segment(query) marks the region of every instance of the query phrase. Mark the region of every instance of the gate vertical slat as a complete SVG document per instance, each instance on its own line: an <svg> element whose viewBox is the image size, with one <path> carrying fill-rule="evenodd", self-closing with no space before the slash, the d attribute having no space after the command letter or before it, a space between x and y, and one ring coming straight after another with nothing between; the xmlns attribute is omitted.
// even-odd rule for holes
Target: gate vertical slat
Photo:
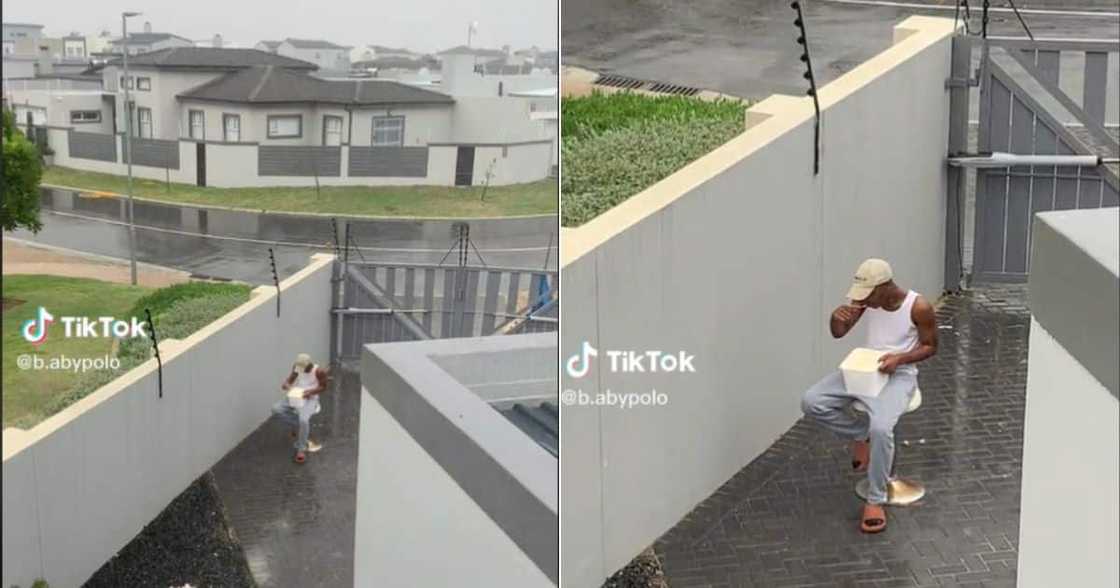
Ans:
<svg viewBox="0 0 1120 588"><path fill-rule="evenodd" d="M478 336L478 331L476 307L478 295L477 296L480 273L478 270L466 270L465 295L462 301L462 306L461 327L460 336Z"/></svg>
<svg viewBox="0 0 1120 588"><path fill-rule="evenodd" d="M1044 79L1057 87L1060 87L1060 51L1039 50L1037 54L1037 58L1036 65L1042 74Z"/></svg>
<svg viewBox="0 0 1120 588"><path fill-rule="evenodd" d="M517 306L520 289L521 272L509 272L509 286L506 309L507 314L515 314L517 311Z"/></svg>
<svg viewBox="0 0 1120 588"><path fill-rule="evenodd" d="M1082 209L1094 209L1100 207L1101 199L1101 178L1099 173L1093 168L1079 168L1080 174L1080 180L1078 184L1078 189L1077 208Z"/></svg>
<svg viewBox="0 0 1120 588"><path fill-rule="evenodd" d="M430 310L424 314L423 323L425 331L433 334L432 319L435 310L434 301L434 292L435 274L434 270L429 268L424 270L424 285L423 308Z"/></svg>
<svg viewBox="0 0 1120 588"><path fill-rule="evenodd" d="M403 306L408 309L415 309L414 297L415 277L415 269L410 267L405 270L405 278L404 291Z"/></svg>
<svg viewBox="0 0 1120 588"><path fill-rule="evenodd" d="M1077 170L1066 168L1058 168L1059 176L1057 180L1056 192L1054 210L1064 210L1076 208L1078 187ZM1058 153L1062 155L1073 155L1073 150L1063 142L1059 140L1058 145Z"/></svg>
<svg viewBox="0 0 1120 588"><path fill-rule="evenodd" d="M1058 172L1058 168L1054 166L1033 167L1033 173L1037 175L1033 179L1030 215L1031 220L1037 212L1051 210L1054 206L1056 182L1055 176ZM1034 153L1042 155L1051 155L1056 153L1056 135L1044 125L1039 124L1035 126ZM1029 268L1030 261L1032 233L1028 235L1027 252L1027 263Z"/></svg>
<svg viewBox="0 0 1120 588"><path fill-rule="evenodd" d="M1030 215L1032 192L1032 184L1031 177L1022 174L1027 170L1019 169L1008 180L1003 272L1025 274L1026 270L1028 235L1031 223ZM1032 153L1034 148L1033 139L1036 116L1017 98L1013 100L1009 147L1011 153Z"/></svg>
<svg viewBox="0 0 1120 588"><path fill-rule="evenodd" d="M457 336L453 330L454 318L455 297L456 293L455 287L459 278L458 275L460 272L454 269L448 269L443 272L443 287L444 294L442 307L441 328L440 338L445 338Z"/></svg>
<svg viewBox="0 0 1120 588"><path fill-rule="evenodd" d="M487 271L486 276L486 282L485 297L483 307L483 311L481 335L489 335L493 333L495 328L499 289L503 276L503 272L491 271Z"/></svg>
<svg viewBox="0 0 1120 588"><path fill-rule="evenodd" d="M974 256L975 260L974 267L980 272L1003 272L1003 240L1006 224L1006 190L1007 176L1005 170L982 170L985 192L977 195L978 215L976 222L976 234ZM990 151L1008 151L1011 108L1011 92L998 80L993 77L989 81L989 101L988 142Z"/></svg>
<svg viewBox="0 0 1120 588"><path fill-rule="evenodd" d="M1106 95L1108 76L1108 53L1098 52L1085 52L1085 63L1083 89L1083 110L1090 119L1103 124L1105 119Z"/></svg>
<svg viewBox="0 0 1120 588"><path fill-rule="evenodd" d="M390 304L394 307L401 308L397 300L396 285L396 280L397 268L395 267L389 266L385 268L386 273L385 292L389 299Z"/></svg>

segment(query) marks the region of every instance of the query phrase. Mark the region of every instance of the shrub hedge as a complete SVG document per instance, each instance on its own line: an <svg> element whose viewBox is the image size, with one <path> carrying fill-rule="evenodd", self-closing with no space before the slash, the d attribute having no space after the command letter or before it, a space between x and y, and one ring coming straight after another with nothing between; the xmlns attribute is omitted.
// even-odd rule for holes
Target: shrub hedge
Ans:
<svg viewBox="0 0 1120 588"><path fill-rule="evenodd" d="M601 94L563 100L562 158L564 168L561 180L561 220L563 226L578 226L664 178L743 132L746 103L728 100L708 101L685 97L652 97L629 93Z"/></svg>

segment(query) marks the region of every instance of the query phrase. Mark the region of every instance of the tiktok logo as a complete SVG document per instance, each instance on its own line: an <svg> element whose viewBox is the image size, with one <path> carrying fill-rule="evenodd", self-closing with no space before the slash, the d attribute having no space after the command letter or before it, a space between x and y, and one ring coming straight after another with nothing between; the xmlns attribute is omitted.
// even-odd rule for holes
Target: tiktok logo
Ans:
<svg viewBox="0 0 1120 588"><path fill-rule="evenodd" d="M48 332L48 327L55 318L43 307L38 307L38 318L28 320L24 325L22 329L22 334L25 339L33 345L38 346L45 342Z"/></svg>
<svg viewBox="0 0 1120 588"><path fill-rule="evenodd" d="M598 356L598 350L593 347L590 343L585 341L583 344L581 352L570 357L566 363L566 368L570 376L574 378L582 378L589 372L591 365L591 358Z"/></svg>

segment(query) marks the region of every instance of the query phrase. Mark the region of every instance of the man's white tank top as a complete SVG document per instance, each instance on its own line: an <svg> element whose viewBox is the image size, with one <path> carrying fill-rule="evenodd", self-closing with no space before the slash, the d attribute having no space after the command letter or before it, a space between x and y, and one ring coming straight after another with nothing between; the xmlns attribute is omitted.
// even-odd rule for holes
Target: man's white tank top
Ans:
<svg viewBox="0 0 1120 588"><path fill-rule="evenodd" d="M888 311L883 309L867 308L863 317L867 322L867 348L897 353L909 352L917 346L918 340L918 333L917 328L912 319L912 307L918 295L915 291L910 290L899 308L893 311ZM898 368L912 370L916 373L917 369L914 364L905 364Z"/></svg>
<svg viewBox="0 0 1120 588"><path fill-rule="evenodd" d="M301 388L305 390L316 388L319 384L316 374L319 368L318 364L313 364L310 372L296 370L297 376L293 385ZM301 414L314 414L318 413L320 408L319 399L317 395L308 398L300 410Z"/></svg>
<svg viewBox="0 0 1120 588"><path fill-rule="evenodd" d="M296 371L297 377L294 383L295 386L305 389L310 389L318 386L318 381L316 374L319 367L317 364L313 364L312 369L308 372L298 370Z"/></svg>

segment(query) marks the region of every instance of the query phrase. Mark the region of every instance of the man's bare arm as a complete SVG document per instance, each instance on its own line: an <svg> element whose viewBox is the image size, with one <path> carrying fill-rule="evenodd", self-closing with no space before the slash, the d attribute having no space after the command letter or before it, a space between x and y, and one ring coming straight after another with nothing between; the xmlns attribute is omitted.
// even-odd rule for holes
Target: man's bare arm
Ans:
<svg viewBox="0 0 1120 588"><path fill-rule="evenodd" d="M282 381L281 389L288 390L294 382L298 374L293 370L283 382Z"/></svg>
<svg viewBox="0 0 1120 588"><path fill-rule="evenodd" d="M844 336L852 329L864 312L865 307L853 305L841 305L834 310L830 318L830 329L831 333L834 338L840 338Z"/></svg>
<svg viewBox="0 0 1120 588"><path fill-rule="evenodd" d="M911 317L918 330L918 344L910 351L901 355L899 363L904 364L920 362L936 354L938 345L938 332L935 312L931 304L923 297L919 297L914 303L911 310Z"/></svg>

